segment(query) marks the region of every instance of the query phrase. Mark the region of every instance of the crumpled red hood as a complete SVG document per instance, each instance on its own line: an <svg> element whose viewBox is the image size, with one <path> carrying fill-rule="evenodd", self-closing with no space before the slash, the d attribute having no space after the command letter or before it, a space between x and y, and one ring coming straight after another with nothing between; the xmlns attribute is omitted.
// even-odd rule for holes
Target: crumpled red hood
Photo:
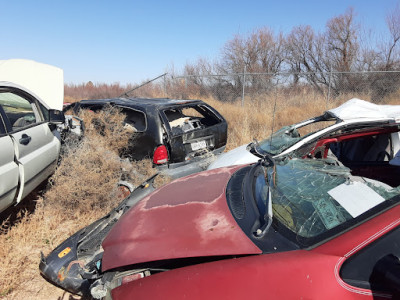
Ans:
<svg viewBox="0 0 400 300"><path fill-rule="evenodd" d="M128 265L152 261L190 257L254 254L261 253L260 249L252 243L239 227L231 214L226 199L225 192L226 186L232 174L240 167L234 167L218 169L200 173L179 179L157 190L142 200L121 217L103 242L104 253L102 263L103 271L114 268Z"/></svg>

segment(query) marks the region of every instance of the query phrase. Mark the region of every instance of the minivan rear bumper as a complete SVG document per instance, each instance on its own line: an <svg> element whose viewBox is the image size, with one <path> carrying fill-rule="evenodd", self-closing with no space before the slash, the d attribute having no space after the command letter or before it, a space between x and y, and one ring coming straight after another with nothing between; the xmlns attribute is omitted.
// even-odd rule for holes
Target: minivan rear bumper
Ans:
<svg viewBox="0 0 400 300"><path fill-rule="evenodd" d="M207 153L204 155L192 158L193 159L182 162L168 164L162 165L158 165L157 168L161 173L171 177L174 179L178 178L206 170L209 165L225 150L225 146L224 146Z"/></svg>

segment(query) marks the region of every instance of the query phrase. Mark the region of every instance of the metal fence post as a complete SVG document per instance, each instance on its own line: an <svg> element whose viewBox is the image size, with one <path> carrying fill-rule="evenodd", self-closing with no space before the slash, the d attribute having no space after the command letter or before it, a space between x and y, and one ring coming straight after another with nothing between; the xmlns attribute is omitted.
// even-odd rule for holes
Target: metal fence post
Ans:
<svg viewBox="0 0 400 300"><path fill-rule="evenodd" d="M163 81L164 95L165 99L167 97L166 86L166 77L167 73L165 73L163 77Z"/></svg>
<svg viewBox="0 0 400 300"><path fill-rule="evenodd" d="M242 108L244 106L244 102L245 88L245 77L246 69L246 65L244 65L243 74L242 90L242 100L241 104Z"/></svg>
<svg viewBox="0 0 400 300"><path fill-rule="evenodd" d="M328 90L326 102L326 108L328 111L328 108L330 97L331 84L332 70L332 65L330 65L329 79L328 84Z"/></svg>

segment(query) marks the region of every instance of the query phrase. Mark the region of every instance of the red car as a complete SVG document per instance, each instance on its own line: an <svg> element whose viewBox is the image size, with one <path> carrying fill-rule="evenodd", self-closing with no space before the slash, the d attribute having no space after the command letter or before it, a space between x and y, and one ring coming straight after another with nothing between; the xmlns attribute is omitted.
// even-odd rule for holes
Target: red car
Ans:
<svg viewBox="0 0 400 300"><path fill-rule="evenodd" d="M255 164L220 168L182 178L156 190L152 187L153 177L137 189L107 216L78 232L56 248L47 258L42 257L40 269L44 277L61 287L74 293L89 294L96 299L350 299L384 299L400 297L400 186L399 166L389 163L394 157L393 151L386 151L389 156L379 161L342 162L338 157L350 157L341 152L353 145L367 145L386 137L390 140L398 135L400 128L396 121L383 123L363 124L331 132L279 159L273 158L267 153L256 153L262 158ZM324 154L319 158L314 155L317 150Z"/></svg>

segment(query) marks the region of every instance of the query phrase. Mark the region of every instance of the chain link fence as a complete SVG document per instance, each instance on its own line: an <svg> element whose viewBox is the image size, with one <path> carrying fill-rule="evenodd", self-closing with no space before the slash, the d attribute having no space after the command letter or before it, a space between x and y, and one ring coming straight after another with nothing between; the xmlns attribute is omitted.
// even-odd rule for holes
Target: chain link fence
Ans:
<svg viewBox="0 0 400 300"><path fill-rule="evenodd" d="M249 101L274 98L277 94L282 95L288 99L295 97L302 97L306 100L323 99L328 103L338 100L347 100L354 97L379 103L398 97L400 98L400 71L376 71L372 72L345 72L295 73L291 72L279 73L250 73L195 75L173 76L167 73L162 75L146 84L140 86L132 92L130 96L155 97L153 96L181 99L194 97L213 98L223 102L233 102L240 101L242 106Z"/></svg>

